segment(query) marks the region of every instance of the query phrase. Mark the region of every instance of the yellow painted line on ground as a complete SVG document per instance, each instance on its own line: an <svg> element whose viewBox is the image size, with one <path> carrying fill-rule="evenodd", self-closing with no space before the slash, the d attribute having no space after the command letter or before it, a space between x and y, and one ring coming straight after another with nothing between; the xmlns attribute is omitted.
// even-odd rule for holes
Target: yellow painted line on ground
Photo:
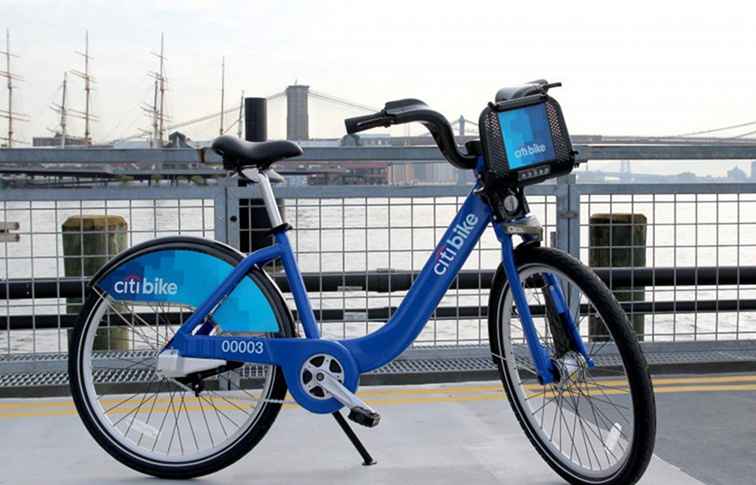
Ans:
<svg viewBox="0 0 756 485"><path fill-rule="evenodd" d="M756 384L741 384L739 385L732 385L720 386L714 385L684 386L662 387L654 389L655 393L680 393L703 392L735 392L756 391Z"/></svg>
<svg viewBox="0 0 756 485"><path fill-rule="evenodd" d="M451 395L462 394L474 394L484 392L497 392L502 391L502 387L499 383L487 385L441 385L437 387L417 387L409 386L405 388L396 387L377 389L366 387L361 389L358 394L364 399L381 398L385 396ZM756 375L732 375L728 376L704 377L662 378L652 379L656 388L662 386L681 385L685 386L709 384L743 383L756 382ZM5 409L32 408L52 408L73 406L70 399L54 401L36 401L28 400L4 402L0 401L0 412ZM619 386L624 385L626 381L616 379L596 380L597 383L609 386ZM533 384L525 386L527 390L536 391L541 389L541 385ZM120 401L116 398L103 401L106 405L114 405ZM159 402L170 402L167 398ZM245 402L242 398L236 402Z"/></svg>
<svg viewBox="0 0 756 485"><path fill-rule="evenodd" d="M408 395L404 397L391 397L380 399L369 399L370 403L378 407L389 405L424 404L477 401L504 400L505 396L501 388L491 392L480 392L461 393L447 392L443 395L431 395L420 393L414 396ZM0 418L46 417L75 415L76 411L71 400L67 399L48 403L27 403L23 402L9 403L2 403L7 405L15 404L15 408L6 407L7 411L0 411ZM745 392L756 392L756 383L753 384L705 385L687 385L657 386L655 390L656 394L679 393ZM187 397L187 410L192 411L201 411L202 407L197 404L196 398L192 403ZM226 411L239 410L235 406L225 403L216 406L219 410ZM54 404L55 408L46 409L41 407L35 407L31 411L29 404ZM134 409L133 405L111 414L125 414ZM162 413L169 411L171 407L156 408L153 412ZM283 407L291 408L298 407L294 402L286 402ZM614 395L623 393L619 391L604 391L604 393ZM205 405L205 411L211 409L209 405ZM173 405L179 406L176 400ZM594 393L600 395L599 391Z"/></svg>
<svg viewBox="0 0 756 485"><path fill-rule="evenodd" d="M727 376L707 377L664 378L652 378L654 384L663 385L681 384L700 383L700 384L707 383L726 383L749 382L756 382L756 375L731 375Z"/></svg>
<svg viewBox="0 0 756 485"><path fill-rule="evenodd" d="M447 393L463 393L490 392L502 390L502 384L495 384L474 386L452 385L434 388L414 388L410 387L406 389L397 388L381 389L362 388L358 393L360 397L367 398L388 395L442 394ZM734 375L730 376L706 377L668 378L652 378L654 386L665 385L684 385L718 383L756 382L756 375ZM625 386L627 381L619 379L597 379L596 382L607 386ZM524 386L529 390L540 390L542 386L535 384Z"/></svg>
<svg viewBox="0 0 756 485"><path fill-rule="evenodd" d="M506 396L502 393L486 393L467 395L461 395L430 397L404 398L400 398L381 400L371 400L369 404L375 404L376 406L410 404L421 404L451 402L477 401L494 400L504 400ZM658 394L675 393L698 393L721 392L733 392L756 391L756 384L747 385L719 386L673 386L656 388L654 392ZM605 394L622 394L619 392L608 392Z"/></svg>

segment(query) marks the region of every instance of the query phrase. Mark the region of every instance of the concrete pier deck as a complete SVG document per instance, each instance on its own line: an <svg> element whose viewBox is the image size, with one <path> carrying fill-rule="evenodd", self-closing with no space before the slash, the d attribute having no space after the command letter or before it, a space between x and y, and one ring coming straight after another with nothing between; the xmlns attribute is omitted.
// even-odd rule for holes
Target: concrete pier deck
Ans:
<svg viewBox="0 0 756 485"><path fill-rule="evenodd" d="M378 429L355 428L379 464L366 468L330 416L313 416L294 405L286 405L271 431L257 448L238 463L218 473L192 482L198 484L369 484L560 484L560 478L543 462L526 439L495 382L364 388L365 396L384 416ZM696 484L746 484L756 475L752 446L756 432L756 420L743 418L756 415L756 375L737 374L656 378L659 419L659 438L654 459L642 483L671 485ZM69 398L0 400L0 461L3 465L0 484L84 484L113 485L158 483L156 479L145 477L119 464L98 447L84 429Z"/></svg>

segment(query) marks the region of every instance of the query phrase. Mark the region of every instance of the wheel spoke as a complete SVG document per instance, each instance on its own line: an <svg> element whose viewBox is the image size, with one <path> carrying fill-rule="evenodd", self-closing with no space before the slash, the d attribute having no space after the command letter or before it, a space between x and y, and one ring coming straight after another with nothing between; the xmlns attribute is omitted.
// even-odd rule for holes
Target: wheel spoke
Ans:
<svg viewBox="0 0 756 485"><path fill-rule="evenodd" d="M526 336L510 291L506 291L499 302L499 351L491 354L511 376L509 380L513 385L513 397L521 402L525 412L523 423L533 428L538 439L545 444L549 454L569 468L589 476L605 477L628 459L630 447L634 437L625 430L633 431L634 412L632 392L621 358L619 370L600 367L607 357L619 352L601 314L585 292L578 289L570 278L556 269L534 264L519 269L521 281L551 273L561 282L564 293L575 305L574 322L598 366L600 378L595 378L589 367L580 368L568 376L560 376L561 382L540 386L525 375L535 376L537 371L527 346ZM528 304L533 308L545 309L532 312L533 325L539 342L552 360L570 362L571 367L558 367L574 369L575 351L570 343L565 350L564 334L556 328L562 322L552 319L553 314L547 312L549 294L538 284L527 284L524 288ZM593 329L605 338L597 339L588 333Z"/></svg>
<svg viewBox="0 0 756 485"><path fill-rule="evenodd" d="M280 376L272 365L243 366L205 379L203 388L196 397L189 385L162 376L156 371L157 355L175 334L176 323L182 321L194 309L168 302L117 301L100 288L94 288L93 294L96 299L88 321L83 323L83 339L80 374L84 384L83 398L92 403L93 417L108 438L140 459L184 463L208 460L231 449L258 421L266 406L280 406L284 398L273 391L275 382ZM222 329L217 326L211 330L211 335L222 335ZM125 330L110 332L110 328ZM274 335L258 334L269 338Z"/></svg>

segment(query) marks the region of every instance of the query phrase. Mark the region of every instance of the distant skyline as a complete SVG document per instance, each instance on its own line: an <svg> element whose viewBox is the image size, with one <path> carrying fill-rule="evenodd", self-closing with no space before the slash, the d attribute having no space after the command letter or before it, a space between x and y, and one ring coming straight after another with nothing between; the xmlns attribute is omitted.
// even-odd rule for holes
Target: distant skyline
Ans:
<svg viewBox="0 0 756 485"><path fill-rule="evenodd" d="M101 119L93 128L95 140L104 141L132 134L150 124L139 106L150 101L152 86L146 72L157 70L157 59L149 53L158 51L161 31L166 35L168 110L174 123L219 111L221 56L226 58L226 107L235 105L242 89L249 95L271 95L296 81L314 89L371 106L382 106L386 100L417 96L452 119L462 114L473 120L499 87L543 77L566 84L555 93L562 104L573 134L672 135L756 120L756 33L753 8L749 2L707 2L706 6L674 2L454 2L399 2L391 0L378 3L331 1L174 1L146 2L1 0L0 9L1 49L5 49L4 30L11 29L14 71L26 80L17 84L14 98L17 110L32 116L32 122L18 124L17 136L28 141L58 124L48 105L58 100L64 70L81 69L81 57L74 52L83 49L85 31L89 30L92 71L97 80L93 109ZM341 136L343 117L361 113L337 109L315 101L310 111L312 136ZM271 103L271 136L284 136L284 102ZM182 130L196 138L210 138L217 132L217 121ZM84 91L79 80L70 80L70 106L81 109ZM753 125L720 134L733 135L756 129ZM7 92L0 85L0 107L5 108ZM77 121L71 120L71 133L83 131ZM0 132L5 130L5 120L0 120Z"/></svg>

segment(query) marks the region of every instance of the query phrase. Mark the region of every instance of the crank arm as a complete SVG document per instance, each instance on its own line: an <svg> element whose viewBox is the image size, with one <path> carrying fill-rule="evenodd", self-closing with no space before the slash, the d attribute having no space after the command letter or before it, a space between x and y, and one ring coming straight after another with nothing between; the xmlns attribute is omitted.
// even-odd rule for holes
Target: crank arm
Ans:
<svg viewBox="0 0 756 485"><path fill-rule="evenodd" d="M359 424L369 427L374 427L380 422L380 415L372 408L344 386L340 381L327 373L322 373L323 378L319 383L322 388L329 393L339 402L350 410L348 417Z"/></svg>

